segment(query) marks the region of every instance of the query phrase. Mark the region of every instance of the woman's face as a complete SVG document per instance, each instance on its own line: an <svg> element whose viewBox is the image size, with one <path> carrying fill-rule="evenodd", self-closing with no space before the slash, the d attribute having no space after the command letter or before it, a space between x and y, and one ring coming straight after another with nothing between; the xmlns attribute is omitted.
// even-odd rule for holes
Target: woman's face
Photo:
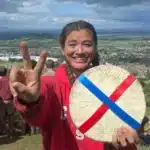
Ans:
<svg viewBox="0 0 150 150"><path fill-rule="evenodd" d="M82 71L86 70L93 59L95 55L95 44L93 40L93 36L91 31L87 29L82 29L78 31L73 31L68 35L66 39L65 44L63 51L64 57L65 55L66 60L72 68L73 69L76 71Z"/></svg>

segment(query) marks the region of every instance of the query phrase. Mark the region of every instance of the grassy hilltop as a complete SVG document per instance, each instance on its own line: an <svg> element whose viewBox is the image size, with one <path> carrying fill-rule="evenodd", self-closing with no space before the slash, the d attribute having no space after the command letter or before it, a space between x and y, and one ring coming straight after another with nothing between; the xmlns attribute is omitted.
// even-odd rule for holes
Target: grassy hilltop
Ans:
<svg viewBox="0 0 150 150"><path fill-rule="evenodd" d="M150 116L150 37L145 37L139 36L133 37L117 37L111 36L109 37L99 37L98 42L98 51L100 55L100 59L101 63L106 63L104 62L110 63L124 67L127 69L137 77L141 83L143 87L147 103L147 115ZM15 39L11 40L0 40L0 56L4 56L19 55L19 48L18 46L21 40L25 40L27 41L30 48L31 55L36 55L38 56L42 49L46 49L51 57L55 57L60 59L61 60L64 58L61 56L59 41L57 37L40 36L40 38L37 34L36 36L28 36ZM35 136L30 136L32 137L27 136L24 138L12 143L8 144L4 143L2 145L0 140L0 150L12 149L13 150L30 150L30 149L34 150L39 149L41 140L39 136L39 135ZM16 60L11 60L7 62L3 61L0 61L0 65L10 65L16 62L14 61ZM150 149L149 147L142 146L140 150L146 150Z"/></svg>

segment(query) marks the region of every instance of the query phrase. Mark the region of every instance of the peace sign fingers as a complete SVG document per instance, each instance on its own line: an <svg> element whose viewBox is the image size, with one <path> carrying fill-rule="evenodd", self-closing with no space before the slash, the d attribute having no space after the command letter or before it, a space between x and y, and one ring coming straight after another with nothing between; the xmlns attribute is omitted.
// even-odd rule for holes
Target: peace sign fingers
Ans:
<svg viewBox="0 0 150 150"><path fill-rule="evenodd" d="M21 41L23 42L20 42L20 50L23 60L24 69L32 69L32 63L30 57L29 51L27 45L25 41Z"/></svg>
<svg viewBox="0 0 150 150"><path fill-rule="evenodd" d="M34 69L34 70L37 74L39 78L40 77L45 65L46 60L47 56L47 52L44 50L43 50L40 55L40 57Z"/></svg>

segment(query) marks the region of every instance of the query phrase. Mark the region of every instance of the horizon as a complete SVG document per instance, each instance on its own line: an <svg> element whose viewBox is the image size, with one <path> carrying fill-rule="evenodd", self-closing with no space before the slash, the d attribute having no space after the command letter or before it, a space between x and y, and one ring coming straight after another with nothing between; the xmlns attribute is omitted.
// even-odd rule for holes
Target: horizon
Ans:
<svg viewBox="0 0 150 150"><path fill-rule="evenodd" d="M58 28L57 30L57 28L53 28L47 29L48 28L42 29L25 29L27 28L23 29L10 29L12 28L6 29L1 29L0 27L0 33L5 32L22 32L20 31L25 32L30 32L28 33L34 32L36 33L41 32L45 33L46 32L50 33L51 32L61 32L62 29ZM136 32L134 33L138 32L136 33L143 32L150 32L150 29L146 29L142 28L143 29L135 28L123 28L119 29L121 28L111 29L112 28L108 29L104 29L106 28L100 29L95 28L97 32L105 32L103 33L108 32L113 32L111 33L115 32L113 33L120 32Z"/></svg>
<svg viewBox="0 0 150 150"><path fill-rule="evenodd" d="M0 40L12 40L22 38L26 38L37 39L50 38L54 38L54 39L59 37L61 31L60 29L40 30L35 30L29 29L31 30L22 30L0 31ZM126 38L135 37L150 38L150 30L130 30L126 29L122 30L123 29L115 30L108 30L104 29L106 30L96 30L97 32L97 36L100 38L110 37L117 38Z"/></svg>

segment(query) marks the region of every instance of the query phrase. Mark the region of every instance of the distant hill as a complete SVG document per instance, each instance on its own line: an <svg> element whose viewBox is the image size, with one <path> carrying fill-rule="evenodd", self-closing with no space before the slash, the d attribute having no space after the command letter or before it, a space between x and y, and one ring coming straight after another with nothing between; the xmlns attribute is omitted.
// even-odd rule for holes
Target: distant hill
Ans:
<svg viewBox="0 0 150 150"><path fill-rule="evenodd" d="M58 37L58 36L60 32L56 30L44 31L34 31L31 30L27 31L0 31L0 40L11 40L21 38L36 39L41 39L54 38Z"/></svg>
<svg viewBox="0 0 150 150"><path fill-rule="evenodd" d="M23 35L21 38L27 39L25 38L29 39L27 40L31 39L29 40L34 39L42 39L55 38L55 36L51 34L47 33L30 33Z"/></svg>
<svg viewBox="0 0 150 150"><path fill-rule="evenodd" d="M60 34L61 30L56 29L52 30L53 29L49 30L10 30L6 28L1 28L0 26L0 40L11 40L20 38L31 39L42 39L53 38L57 38ZM130 29L113 29L107 30L103 29L99 30L98 28L97 32L98 36L114 36L112 37L119 36L150 36L150 30L146 30Z"/></svg>
<svg viewBox="0 0 150 150"><path fill-rule="evenodd" d="M107 30L103 29L105 30L97 30L98 36L150 36L150 29L141 30L139 29L113 29Z"/></svg>

